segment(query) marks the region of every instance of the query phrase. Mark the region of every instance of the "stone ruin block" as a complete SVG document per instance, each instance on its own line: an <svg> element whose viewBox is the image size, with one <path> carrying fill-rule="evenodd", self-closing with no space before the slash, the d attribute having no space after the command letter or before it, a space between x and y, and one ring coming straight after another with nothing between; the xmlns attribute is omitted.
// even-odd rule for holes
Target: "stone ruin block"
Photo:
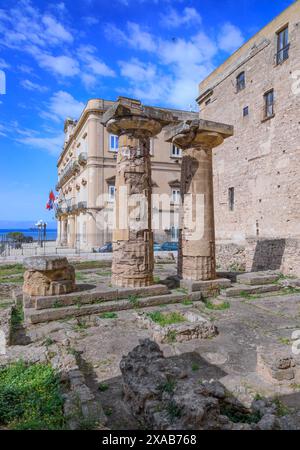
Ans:
<svg viewBox="0 0 300 450"><path fill-rule="evenodd" d="M263 377L267 381L271 383L300 383L300 355L294 355L291 348L273 345L271 348L258 347L257 352L257 373Z"/></svg>
<svg viewBox="0 0 300 450"><path fill-rule="evenodd" d="M204 297L213 297L219 294L221 289L226 289L231 287L231 281L226 278L218 278L214 280L201 281L181 280L180 283L180 287L187 289L189 293L194 292L201 292Z"/></svg>
<svg viewBox="0 0 300 450"><path fill-rule="evenodd" d="M184 322L175 323L166 326L162 326L152 320L148 313L142 312L137 314L138 319L151 331L153 340L158 343L170 343L170 341L182 342L194 339L207 339L216 336L218 333L217 327L208 320L202 317L198 312L189 310L191 311L177 311L184 317ZM171 311L167 311L164 313L168 313Z"/></svg>
<svg viewBox="0 0 300 450"><path fill-rule="evenodd" d="M63 257L49 256L38 256L36 257L29 257L24 259L24 265L26 269L24 276L23 292L26 298L29 296L42 296L66 294L75 290L75 268L69 264L67 258Z"/></svg>
<svg viewBox="0 0 300 450"><path fill-rule="evenodd" d="M178 358L165 358L158 345L154 342L147 339L142 341L130 353L122 358L120 365L122 375L124 400L143 428L155 430L251 430L300 429L299 419L290 416L276 417L276 405L270 400L254 401L249 409L240 402L217 380L200 380L191 375L184 359ZM236 419L232 422L232 417L240 418L238 423Z"/></svg>

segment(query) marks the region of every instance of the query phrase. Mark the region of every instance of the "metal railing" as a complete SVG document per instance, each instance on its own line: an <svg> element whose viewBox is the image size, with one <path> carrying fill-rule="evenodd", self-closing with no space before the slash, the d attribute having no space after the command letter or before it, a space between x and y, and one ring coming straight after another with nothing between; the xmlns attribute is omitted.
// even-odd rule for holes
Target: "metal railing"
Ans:
<svg viewBox="0 0 300 450"><path fill-rule="evenodd" d="M75 200L76 199L72 198L67 200L66 200L56 208L56 217L58 217L65 214L70 214L86 210L87 208L87 202L85 201L81 201L75 204Z"/></svg>
<svg viewBox="0 0 300 450"><path fill-rule="evenodd" d="M63 184L65 184L68 179L72 176L78 172L79 172L80 168L79 164L77 160L72 160L74 161L70 161L60 175L59 180L56 186L56 188L57 190L61 188Z"/></svg>

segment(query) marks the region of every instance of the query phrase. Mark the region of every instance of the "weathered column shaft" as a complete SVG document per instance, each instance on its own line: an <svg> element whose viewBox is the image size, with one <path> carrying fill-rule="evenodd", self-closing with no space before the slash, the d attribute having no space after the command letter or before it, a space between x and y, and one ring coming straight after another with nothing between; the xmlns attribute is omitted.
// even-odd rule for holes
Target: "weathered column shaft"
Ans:
<svg viewBox="0 0 300 450"><path fill-rule="evenodd" d="M164 111L144 106L139 101L122 97L103 115L102 122L107 128L108 132L119 136L119 146L116 171L115 215L113 237L112 283L117 286L128 287L140 287L147 286L153 283L153 268L154 264L152 222L151 218L152 214L151 196L152 190L150 152L150 138L156 135L161 131L163 124L168 123L172 120L172 115Z"/></svg>
<svg viewBox="0 0 300 450"><path fill-rule="evenodd" d="M233 135L233 126L199 119L182 122L166 131L166 140L171 142L183 149L183 155L181 177L181 190L183 205L183 210L181 216L181 226L178 262L178 273L184 280L193 281L204 281L216 279L215 246L214 209L213 190L212 149L220 144L227 138Z"/></svg>
<svg viewBox="0 0 300 450"><path fill-rule="evenodd" d="M210 148L201 147L185 150L183 154L182 167L182 176L181 185L183 205L182 231L181 234L181 261L182 267L181 271L183 279L192 280L205 280L214 279L216 275L215 270L215 242L214 219L213 186L212 159L212 152Z"/></svg>
<svg viewBox="0 0 300 450"><path fill-rule="evenodd" d="M136 138L123 135L119 139L119 149L117 163L115 205L115 221L113 233L113 244L112 283L116 285L136 287L151 285L153 281L153 234L151 230L151 167L149 150L150 142L149 138Z"/></svg>

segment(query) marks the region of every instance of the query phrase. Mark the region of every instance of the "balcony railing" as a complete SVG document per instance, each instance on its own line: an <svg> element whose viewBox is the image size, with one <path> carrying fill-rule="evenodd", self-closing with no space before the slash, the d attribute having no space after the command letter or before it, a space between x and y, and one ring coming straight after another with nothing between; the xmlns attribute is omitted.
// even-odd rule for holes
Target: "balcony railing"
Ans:
<svg viewBox="0 0 300 450"><path fill-rule="evenodd" d="M58 182L56 186L57 190L61 188L71 176L75 175L78 171L79 173L80 168L79 164L77 160L73 161L75 160L69 162L61 174Z"/></svg>
<svg viewBox="0 0 300 450"><path fill-rule="evenodd" d="M72 197L72 198L65 200L58 205L56 209L56 215L57 217L61 215L70 213L74 211L75 202L75 198Z"/></svg>
<svg viewBox="0 0 300 450"><path fill-rule="evenodd" d="M82 201L82 202L75 203L73 204L67 205L64 203L63 205L59 205L56 209L56 216L57 218L63 215L74 214L81 212L86 211L87 207L87 203L86 201Z"/></svg>

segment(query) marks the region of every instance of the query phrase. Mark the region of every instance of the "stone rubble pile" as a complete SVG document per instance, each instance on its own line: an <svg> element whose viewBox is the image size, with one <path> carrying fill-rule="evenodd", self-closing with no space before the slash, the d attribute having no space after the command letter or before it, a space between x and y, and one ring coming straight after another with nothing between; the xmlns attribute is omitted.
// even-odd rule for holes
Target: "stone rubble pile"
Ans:
<svg viewBox="0 0 300 450"><path fill-rule="evenodd" d="M123 378L123 384L124 398L136 418L141 421L142 425L150 429L161 430L191 429L198 430L253 430L276 429L300 429L300 416L288 415L281 417L277 414L277 407L275 403L269 400L259 400L253 401L251 409L245 407L225 389L221 383L213 380L200 382L190 378L188 372L178 366L178 362L171 358L165 358L158 345L152 341L146 338L126 356L123 356L120 365Z"/></svg>

